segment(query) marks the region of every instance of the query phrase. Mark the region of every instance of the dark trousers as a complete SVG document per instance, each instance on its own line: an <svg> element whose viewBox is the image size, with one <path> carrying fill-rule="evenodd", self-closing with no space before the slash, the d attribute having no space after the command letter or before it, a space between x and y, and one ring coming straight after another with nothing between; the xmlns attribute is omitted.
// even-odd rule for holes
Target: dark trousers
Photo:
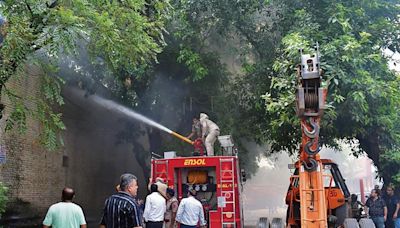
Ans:
<svg viewBox="0 0 400 228"><path fill-rule="evenodd" d="M195 228L198 226L192 226L181 224L180 223L180 228Z"/></svg>
<svg viewBox="0 0 400 228"><path fill-rule="evenodd" d="M387 220L385 223L385 228L395 228L395 221L391 218L389 214L388 213Z"/></svg>
<svg viewBox="0 0 400 228"><path fill-rule="evenodd" d="M153 222L149 221L147 222L146 223L146 228L162 228L163 226L163 222Z"/></svg>

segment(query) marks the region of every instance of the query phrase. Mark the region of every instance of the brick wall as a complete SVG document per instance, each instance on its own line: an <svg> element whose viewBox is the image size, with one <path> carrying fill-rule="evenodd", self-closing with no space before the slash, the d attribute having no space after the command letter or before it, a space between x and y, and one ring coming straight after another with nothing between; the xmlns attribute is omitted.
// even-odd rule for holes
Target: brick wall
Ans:
<svg viewBox="0 0 400 228"><path fill-rule="evenodd" d="M8 186L11 200L8 211L21 216L29 216L36 215L41 219L50 205L60 200L62 187L67 186L74 188L76 192L75 202L81 205L90 225L98 222L106 197L113 193L119 177L122 173L131 172L138 176L140 186L139 195L142 199L146 193L143 172L135 157L135 153L144 152L135 150L130 144L116 143L117 134L125 127L121 117L116 115L97 106L84 97L82 92L78 93L67 87L63 92L66 104L61 107L64 122L67 128L63 135L65 146L58 151L48 152L37 142L40 126L36 120L28 119L28 131L22 136L16 131L4 133L4 127L5 121L10 112L11 104L5 96L0 100L7 106L4 117L0 122L0 143L6 147L7 153L7 163L0 165L0 180ZM19 81L13 80L7 86L17 91L19 95L24 97L37 96L40 81L38 69L29 68L30 75L26 77L21 77ZM146 135L141 140L144 147L148 149ZM34 105L27 101L28 106Z"/></svg>
<svg viewBox="0 0 400 228"><path fill-rule="evenodd" d="M47 205L59 199L59 190L64 184L64 172L61 163L61 151L50 152L46 151L43 147L38 144L37 137L40 127L39 123L29 118L27 122L28 129L24 135L15 130L5 133L4 131L5 121L9 115L12 108L12 105L7 97L3 96L1 102L7 106L3 117L0 121L1 144L5 146L6 150L7 160L5 164L0 165L0 180L9 187L9 195L12 203L8 206L12 210L20 210L17 202L27 202L23 205L25 209L30 209L27 216L40 213L46 210ZM29 75L19 77L10 81L6 87L13 90L20 96L25 98L38 96L38 90L40 81L39 70L33 67L29 67ZM26 107L34 107L32 99L26 99Z"/></svg>

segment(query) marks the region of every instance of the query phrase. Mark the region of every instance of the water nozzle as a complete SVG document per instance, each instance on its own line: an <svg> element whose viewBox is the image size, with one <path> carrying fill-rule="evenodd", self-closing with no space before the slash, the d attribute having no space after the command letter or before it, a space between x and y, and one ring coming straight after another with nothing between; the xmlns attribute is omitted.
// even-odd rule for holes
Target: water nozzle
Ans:
<svg viewBox="0 0 400 228"><path fill-rule="evenodd" d="M190 144L193 145L194 142L190 140L190 139L179 134L175 132L171 131L170 134Z"/></svg>

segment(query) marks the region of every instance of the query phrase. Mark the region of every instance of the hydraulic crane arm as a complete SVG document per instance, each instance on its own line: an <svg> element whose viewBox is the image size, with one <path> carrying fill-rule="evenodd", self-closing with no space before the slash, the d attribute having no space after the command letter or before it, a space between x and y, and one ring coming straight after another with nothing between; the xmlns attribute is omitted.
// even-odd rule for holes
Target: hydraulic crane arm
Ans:
<svg viewBox="0 0 400 228"><path fill-rule="evenodd" d="M299 171L300 210L301 223L301 227L314 228L320 228L327 227L327 209L325 193L323 183L323 169L319 154L320 148L319 140L320 124L320 119L325 108L325 102L327 89L321 87L321 71L317 45L315 55L303 54L301 49L301 63L298 70L297 107L297 114L300 118L302 131L302 140L300 150Z"/></svg>

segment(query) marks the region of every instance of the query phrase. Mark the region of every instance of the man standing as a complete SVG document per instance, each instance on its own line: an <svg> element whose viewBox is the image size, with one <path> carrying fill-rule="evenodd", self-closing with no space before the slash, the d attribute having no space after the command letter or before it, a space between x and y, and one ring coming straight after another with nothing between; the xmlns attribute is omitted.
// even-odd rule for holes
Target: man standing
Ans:
<svg viewBox="0 0 400 228"><path fill-rule="evenodd" d="M161 177L157 177L154 184L158 185L157 186L158 192L165 198L167 198L166 192L168 187L167 185ZM151 193L151 190L152 178L149 178L149 182L148 189Z"/></svg>
<svg viewBox="0 0 400 228"><path fill-rule="evenodd" d="M137 184L137 178L133 175L128 173L121 175L120 180L120 191L114 194L107 199L103 210L103 214L100 225L101 228L125 228L142 227L142 217L139 206L137 204L134 198L137 194L138 185Z"/></svg>
<svg viewBox="0 0 400 228"><path fill-rule="evenodd" d="M86 223L83 212L81 207L72 202L72 200L75 194L73 189L65 187L62 192L62 202L60 202L51 206L50 207L43 222L43 228L47 228L51 226L54 228L75 228L79 227L82 228L86 228Z"/></svg>
<svg viewBox="0 0 400 228"><path fill-rule="evenodd" d="M173 189L169 188L167 190L167 197L166 212L164 217L165 224L165 228L175 228L175 222L176 214L178 209L179 203L176 197L175 196L175 192Z"/></svg>
<svg viewBox="0 0 400 228"><path fill-rule="evenodd" d="M358 200L358 196L355 194L351 194L351 205L352 217L358 219L356 220L360 220L361 219L362 211L363 211L362 208L366 205L364 205L359 201Z"/></svg>
<svg viewBox="0 0 400 228"><path fill-rule="evenodd" d="M180 227L183 228L194 228L196 227L199 222L201 226L201 227L205 228L206 226L206 222L205 220L203 208L201 202L199 201L195 198L197 192L192 189L188 190L187 197L187 198L182 199L178 208L176 216L176 221L180 223Z"/></svg>
<svg viewBox="0 0 400 228"><path fill-rule="evenodd" d="M195 116L193 119L192 128L192 130L190 134L186 137L190 139L194 136L194 139L200 138L202 137L201 130L201 125L199 119L198 120Z"/></svg>
<svg viewBox="0 0 400 228"><path fill-rule="evenodd" d="M145 207L143 215L143 217L146 223L146 228L163 228L164 216L166 209L166 202L164 197L158 192L158 188L157 184L152 184L150 188L151 192L151 194L146 197Z"/></svg>
<svg viewBox="0 0 400 228"><path fill-rule="evenodd" d="M204 113L200 113L200 121L202 128L202 139L205 144L208 156L214 156L214 144L216 140L220 133L220 129L219 128L213 121L209 120L209 116Z"/></svg>
<svg viewBox="0 0 400 228"><path fill-rule="evenodd" d="M385 202L380 196L377 189L372 189L371 194L366 203L366 206L369 208L365 210L367 212L377 228L385 228L385 222L387 219L387 208Z"/></svg>
<svg viewBox="0 0 400 228"><path fill-rule="evenodd" d="M384 198L387 208L388 213L386 214L388 215L387 219L385 223L385 227L388 228L395 228L395 223L398 217L398 213L400 205L399 200L394 194L394 187L392 186L388 186L386 189L386 194L384 197Z"/></svg>

